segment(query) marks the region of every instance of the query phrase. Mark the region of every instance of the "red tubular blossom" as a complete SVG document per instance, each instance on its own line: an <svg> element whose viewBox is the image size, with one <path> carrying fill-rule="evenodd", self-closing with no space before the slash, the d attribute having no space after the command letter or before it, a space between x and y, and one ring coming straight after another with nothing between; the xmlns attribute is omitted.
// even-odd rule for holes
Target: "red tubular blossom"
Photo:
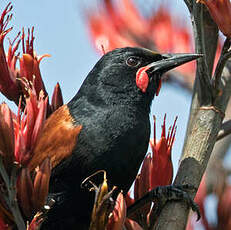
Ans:
<svg viewBox="0 0 231 230"><path fill-rule="evenodd" d="M0 104L0 148L1 166L0 185L1 189L0 196L0 229L12 229L18 226L23 227L23 220L28 220L44 206L48 193L51 170L50 158L45 158L42 163L38 166L38 170L31 173L27 167L28 163L32 156L38 137L40 136L43 125L47 116L48 98L44 84L41 75L39 65L41 60L45 57L50 55L37 56L34 50L34 28L28 30L28 34L26 38L23 28L22 33L18 33L15 39L9 42L8 54L6 56L3 45L5 37L13 28L7 28L12 16L10 13L13 8L10 2L0 15L0 92L4 94L7 98L15 102L18 106L18 112L16 116L5 103ZM63 104L62 94L59 85L57 84L52 100L53 109L56 109ZM27 227L28 230L39 230L44 216L38 213ZM23 52L21 58L17 51L21 43ZM17 69L18 64L18 60L20 68Z"/></svg>
<svg viewBox="0 0 231 230"><path fill-rule="evenodd" d="M142 165L140 173L137 177L135 181L134 190L134 196L135 200L137 200L143 197L151 188L151 164L152 160L150 152L145 158ZM144 215L146 216L150 210L151 204L152 203L150 203L146 205L139 211Z"/></svg>
<svg viewBox="0 0 231 230"><path fill-rule="evenodd" d="M134 199L137 200L143 197L150 189L151 181L150 182L151 166L151 161L152 161L150 153L149 155L148 153L144 160L141 168L140 175L139 173L135 181L134 190ZM151 203L146 205L142 208L141 212L145 215L147 215L150 209L150 207Z"/></svg>
<svg viewBox="0 0 231 230"><path fill-rule="evenodd" d="M152 155L151 184L151 188L153 189L158 186L162 186L166 185L171 184L173 175L173 167L171 157L171 152L175 137L176 129L176 123L177 117L175 120L173 126L169 128L168 135L166 138L166 129L165 124L166 116L165 114L164 121L162 128L162 133L161 138L157 143L156 138L156 127L155 116L154 119L154 139L150 140L150 143L152 151Z"/></svg>
<svg viewBox="0 0 231 230"><path fill-rule="evenodd" d="M11 27L7 29L7 27L12 17L12 14L8 14L12 11L12 7L11 3L9 3L4 10L1 15L0 20L0 70L1 68L0 75L0 92L6 96L9 100L12 100L16 102L18 101L19 94L18 87L16 81L16 77L9 69L4 49L3 44L5 36L12 30L12 27Z"/></svg>
<svg viewBox="0 0 231 230"><path fill-rule="evenodd" d="M140 185L138 189L138 198L140 198L144 196L150 189L150 184L151 180L150 176L151 168L151 162L152 160L151 155L152 154L148 153L143 162L143 163L140 174Z"/></svg>
<svg viewBox="0 0 231 230"><path fill-rule="evenodd" d="M171 184L173 175L173 167L171 157L171 152L175 137L176 131L176 118L172 127L170 127L166 137L166 127L165 123L166 119L166 114L164 120L162 127L162 131L161 138L158 142L156 139L156 120L154 116L154 138L150 140L151 150L152 148L152 154L148 153L145 158L141 167L140 173L138 175L135 181L134 188L134 201L129 194L126 197L126 201L128 206L132 205L136 201L141 198L149 191L156 188L158 186L163 186ZM151 203L149 203L132 216L131 218L137 221L141 226L145 220L147 227L149 224L149 216L152 212ZM138 224L131 220L127 220L125 224L127 229L142 229Z"/></svg>
<svg viewBox="0 0 231 230"><path fill-rule="evenodd" d="M0 70L0 92L4 94L8 99L14 101L17 105L20 97L23 94L27 95L27 91L25 90L25 86L22 82L17 79L25 79L29 82L33 82L36 92L38 98L41 90L42 90L46 96L47 94L41 75L39 66L40 62L44 57L47 57L51 55L46 54L42 56L36 56L34 49L34 37L33 33L34 31L34 27L30 30L28 28L28 36L25 42L25 37L24 28L22 31L22 36L20 32L12 42L10 41L7 58L3 46L3 42L6 35L8 33L12 30L12 27L7 29L7 27L12 17L12 14L9 14L12 9L11 3L9 3L1 15L0 20ZM23 55L19 58L19 54L15 54L18 48L21 41L22 41ZM16 64L19 59L20 68L19 71L16 67Z"/></svg>
<svg viewBox="0 0 231 230"><path fill-rule="evenodd" d="M107 226L107 230L119 230L123 229L124 224L126 219L126 205L124 197L122 193L119 193L116 200L114 209L110 218Z"/></svg>
<svg viewBox="0 0 231 230"><path fill-rule="evenodd" d="M218 27L223 34L228 37L231 37L231 26L230 28L231 20L231 5L230 0L198 0L196 1L205 4L208 9L211 16L216 23Z"/></svg>
<svg viewBox="0 0 231 230"><path fill-rule="evenodd" d="M22 31L22 35L21 39L22 39L23 54L21 58L19 59L20 65L20 78L26 78L28 82L33 82L37 97L38 96L39 96L41 90L43 91L46 96L47 94L41 75L40 71L39 66L40 61L45 57L49 57L51 55L46 54L40 57L39 57L35 54L33 45L34 41L34 37L33 33L34 31L34 27L32 27L32 30L28 29L28 35L26 41L24 41L25 37L24 28Z"/></svg>
<svg viewBox="0 0 231 230"><path fill-rule="evenodd" d="M42 98L41 98L38 103L38 111L37 116L35 120L34 126L31 139L31 145L34 146L37 140L40 135L42 128L46 118L47 108L48 101L48 97L46 97L44 101Z"/></svg>
<svg viewBox="0 0 231 230"><path fill-rule="evenodd" d="M16 69L16 65L17 59L19 56L19 54L16 54L16 52L18 49L19 45L21 41L20 35L21 33L20 31L11 43L10 39L9 41L9 45L7 57L7 62L10 69L16 77L18 71Z"/></svg>
<svg viewBox="0 0 231 230"><path fill-rule="evenodd" d="M32 85L32 89L28 89L29 96L26 100L26 104L25 109L23 114L21 116L21 102L19 105L19 110L15 124L15 157L16 161L23 165L26 165L31 157L31 155L35 146L36 141L39 136L45 120L47 112L48 96L44 100L44 96L41 92L38 101L34 87Z"/></svg>

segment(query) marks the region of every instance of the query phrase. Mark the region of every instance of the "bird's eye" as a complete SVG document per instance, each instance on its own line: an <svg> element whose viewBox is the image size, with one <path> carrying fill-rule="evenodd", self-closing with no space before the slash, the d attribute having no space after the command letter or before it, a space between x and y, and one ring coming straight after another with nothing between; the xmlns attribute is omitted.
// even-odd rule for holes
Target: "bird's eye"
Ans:
<svg viewBox="0 0 231 230"><path fill-rule="evenodd" d="M126 64L129 66L133 67L137 67L141 62L142 61L138 58L136 57L130 57L126 60Z"/></svg>

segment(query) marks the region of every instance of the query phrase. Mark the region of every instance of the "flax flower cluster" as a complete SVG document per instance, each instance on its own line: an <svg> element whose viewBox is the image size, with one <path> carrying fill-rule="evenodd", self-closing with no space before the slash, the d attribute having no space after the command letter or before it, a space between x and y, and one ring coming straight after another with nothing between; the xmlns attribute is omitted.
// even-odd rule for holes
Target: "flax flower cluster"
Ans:
<svg viewBox="0 0 231 230"><path fill-rule="evenodd" d="M49 187L49 181L51 170L50 159L48 158L37 168L36 172L31 173L27 167L32 155L37 140L40 136L46 117L64 103L63 102L61 90L58 83L56 86L52 98L50 105L48 101L48 97L41 75L39 66L42 59L50 55L37 56L34 50L34 28L28 29L27 36L23 28L18 34L14 40L9 42L8 52L5 54L4 45L5 38L13 28L8 26L12 17L12 6L10 2L1 14L0 19L0 91L5 97L14 102L18 107L16 115L5 103L0 104L0 185L1 189L0 198L0 229L12 229L15 225L20 229L26 226L26 221L33 219L30 226L29 224L27 229L38 229L43 217L39 213L45 204ZM22 48L22 55L19 55L20 44Z"/></svg>

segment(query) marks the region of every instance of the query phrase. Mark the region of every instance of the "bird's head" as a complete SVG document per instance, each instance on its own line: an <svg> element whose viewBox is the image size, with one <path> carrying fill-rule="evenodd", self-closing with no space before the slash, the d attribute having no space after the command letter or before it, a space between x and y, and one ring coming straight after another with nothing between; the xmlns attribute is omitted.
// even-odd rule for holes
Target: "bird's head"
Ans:
<svg viewBox="0 0 231 230"><path fill-rule="evenodd" d="M161 77L165 72L185 63L201 57L199 54L160 54L147 49L135 47L127 47L125 48L119 48L105 54L97 63L89 74L80 90L80 93L86 91L86 88L91 89L94 99L95 97L95 93L105 97L108 103L123 103L123 101L136 103L145 102L149 106L155 94L158 94L161 82Z"/></svg>

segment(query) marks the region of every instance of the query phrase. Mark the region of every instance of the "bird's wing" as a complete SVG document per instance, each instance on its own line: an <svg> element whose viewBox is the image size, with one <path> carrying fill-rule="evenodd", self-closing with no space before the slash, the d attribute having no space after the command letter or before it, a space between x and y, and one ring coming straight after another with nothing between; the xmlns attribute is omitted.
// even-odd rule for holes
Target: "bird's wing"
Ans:
<svg viewBox="0 0 231 230"><path fill-rule="evenodd" d="M39 138L36 144L34 151L33 156L28 165L28 168L31 170L35 169L39 165L48 157L50 158L51 162L53 168L58 164L65 158L71 155L72 151L76 144L78 136L81 130L82 126L80 125L75 125L72 117L67 106L68 105L64 105L57 110L48 118L46 122Z"/></svg>

